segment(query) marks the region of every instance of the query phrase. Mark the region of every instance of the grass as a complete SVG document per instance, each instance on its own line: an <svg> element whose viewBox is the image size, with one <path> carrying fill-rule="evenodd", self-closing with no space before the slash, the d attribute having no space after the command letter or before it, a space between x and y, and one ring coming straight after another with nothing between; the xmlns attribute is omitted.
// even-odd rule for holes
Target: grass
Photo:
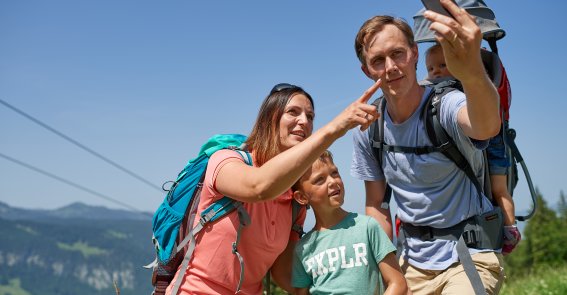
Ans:
<svg viewBox="0 0 567 295"><path fill-rule="evenodd" d="M86 259L90 256L97 255L102 255L107 253L107 251L102 249L90 246L86 243L81 241L78 241L71 245L59 242L57 244L58 247L63 250L72 251L77 251L81 253Z"/></svg>
<svg viewBox="0 0 567 295"><path fill-rule="evenodd" d="M105 233L109 236L113 238L120 239L127 239L128 237L128 235L124 233L112 230L109 230Z"/></svg>
<svg viewBox="0 0 567 295"><path fill-rule="evenodd" d="M32 295L20 287L20 279L11 279L8 283L8 285L0 285L0 295Z"/></svg>
<svg viewBox="0 0 567 295"><path fill-rule="evenodd" d="M530 275L518 278L514 278L506 281L500 293L502 295L530 295L534 294L543 295L560 295L567 294L567 266L563 266L558 268L549 268L538 271Z"/></svg>
<svg viewBox="0 0 567 295"><path fill-rule="evenodd" d="M16 228L17 228L29 234L34 235L38 235L38 232L33 229L30 227L25 226L18 224L17 223Z"/></svg>

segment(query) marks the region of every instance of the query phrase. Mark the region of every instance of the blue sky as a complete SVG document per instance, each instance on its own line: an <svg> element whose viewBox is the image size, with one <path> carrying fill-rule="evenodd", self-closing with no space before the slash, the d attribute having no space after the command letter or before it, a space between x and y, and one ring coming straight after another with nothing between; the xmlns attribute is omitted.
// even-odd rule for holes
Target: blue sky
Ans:
<svg viewBox="0 0 567 295"><path fill-rule="evenodd" d="M412 15L421 8L421 1L167 1L0 1L0 98L159 186L172 178L197 151L201 143L215 133L248 133L255 119L259 105L271 87L278 82L288 82L303 86L315 98L316 128L329 121L372 84L361 72L353 48L354 36L363 22L375 14L391 14L404 18L413 24ZM555 204L567 181L564 170L567 166L564 111L567 106L564 72L567 62L563 54L567 37L561 28L567 4L555 1L529 1L515 6L509 1L487 1L507 35L498 45L512 85L511 126L519 131L517 140L535 184L550 203ZM163 194L89 154L0 104L0 152L142 210L153 211L162 200ZM0 200L14 206L29 208L57 208L77 201L116 208L115 204L0 158ZM348 134L331 147L346 184L347 197L345 208L362 213L364 207L363 184L349 175L352 137ZM519 212L529 208L527 184L523 179L514 195ZM420 59L418 77L425 77L423 55ZM430 45L420 45L420 52Z"/></svg>

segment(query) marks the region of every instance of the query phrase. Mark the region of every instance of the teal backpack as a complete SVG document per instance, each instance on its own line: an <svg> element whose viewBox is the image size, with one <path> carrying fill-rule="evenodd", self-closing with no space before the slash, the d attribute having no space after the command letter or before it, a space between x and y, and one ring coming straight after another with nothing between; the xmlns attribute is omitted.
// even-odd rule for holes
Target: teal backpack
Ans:
<svg viewBox="0 0 567 295"><path fill-rule="evenodd" d="M210 158L214 153L222 149L230 149L238 152L247 165L252 165L252 157L244 148L245 136L238 134L221 134L212 137L202 145L197 157L190 160L177 177L169 189L164 200L153 216L153 236L152 240L156 250L156 259L144 268L153 268L152 281L155 295L164 294L166 289L170 284L179 267L186 269L194 251L197 236L206 225L219 219L236 210L238 211L239 225L237 231L236 240L232 245L232 251L240 261L240 279L236 290L237 294L244 279L244 261L237 249L242 229L251 222L250 217L240 202L226 196L215 202L202 211L196 226L192 227L195 219L207 166ZM293 202L292 222L295 223L301 206L297 202ZM173 284L172 294L177 294L183 277L181 274ZM294 223L291 228L302 234L302 227ZM183 250L187 246L187 252Z"/></svg>

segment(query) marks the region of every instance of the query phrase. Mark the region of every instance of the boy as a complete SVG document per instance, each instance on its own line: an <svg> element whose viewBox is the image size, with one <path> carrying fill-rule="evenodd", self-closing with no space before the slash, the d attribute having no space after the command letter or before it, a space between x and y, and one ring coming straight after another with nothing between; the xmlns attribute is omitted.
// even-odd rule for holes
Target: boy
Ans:
<svg viewBox="0 0 567 295"><path fill-rule="evenodd" d="M295 249L292 278L292 284L298 294L376 294L383 289L381 275L386 285L385 294L407 294L407 285L395 256L395 248L378 223L373 218L345 211L341 207L344 201L344 185L338 170L333 162L332 155L327 151L321 155L292 188L296 200L303 205L310 205L314 212L316 221L314 228L299 241Z"/></svg>
<svg viewBox="0 0 567 295"><path fill-rule="evenodd" d="M513 199L507 189L507 182L506 171L510 164L505 149L503 139L502 128L500 132L497 136L491 138L487 150L492 194L497 203L501 207L504 217L504 245L501 252L506 255L512 252L521 239L521 235L515 224L515 218L514 214L515 210ZM435 44L426 51L426 67L428 74L428 79L431 80L442 78L454 78L446 66L442 48L439 44Z"/></svg>

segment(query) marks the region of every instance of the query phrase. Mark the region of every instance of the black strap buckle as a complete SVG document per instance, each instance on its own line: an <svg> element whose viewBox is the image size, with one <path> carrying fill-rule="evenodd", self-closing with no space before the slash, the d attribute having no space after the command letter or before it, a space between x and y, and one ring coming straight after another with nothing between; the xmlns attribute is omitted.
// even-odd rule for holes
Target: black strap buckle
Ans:
<svg viewBox="0 0 567 295"><path fill-rule="evenodd" d="M469 231L464 231L462 235L466 245L470 248L476 248L478 242L478 238L477 233L475 230L467 230Z"/></svg>
<svg viewBox="0 0 567 295"><path fill-rule="evenodd" d="M432 227L426 226L421 226L423 227L419 227L420 231L420 240L427 241L431 241L435 239L434 231Z"/></svg>

